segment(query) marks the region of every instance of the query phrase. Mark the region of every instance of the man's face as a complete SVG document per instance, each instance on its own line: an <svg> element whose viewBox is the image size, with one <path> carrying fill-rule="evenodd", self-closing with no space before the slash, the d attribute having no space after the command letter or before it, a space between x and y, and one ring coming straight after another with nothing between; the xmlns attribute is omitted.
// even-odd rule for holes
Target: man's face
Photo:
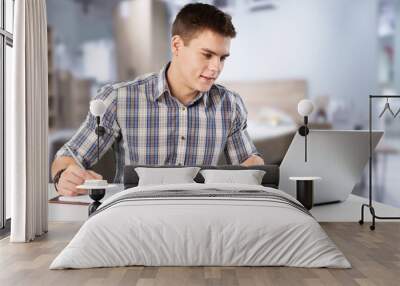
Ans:
<svg viewBox="0 0 400 286"><path fill-rule="evenodd" d="M225 60L229 55L230 45L231 38L221 35L210 30L205 30L200 32L185 45L180 45L178 49L174 50L174 59L177 63L182 77L182 83L192 90L203 92L208 91L221 72L223 68Z"/></svg>

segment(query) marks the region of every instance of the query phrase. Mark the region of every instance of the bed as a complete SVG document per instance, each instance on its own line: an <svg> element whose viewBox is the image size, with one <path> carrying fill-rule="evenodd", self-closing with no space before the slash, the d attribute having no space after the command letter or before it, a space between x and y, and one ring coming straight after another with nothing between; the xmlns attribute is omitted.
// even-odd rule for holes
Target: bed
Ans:
<svg viewBox="0 0 400 286"><path fill-rule="evenodd" d="M312 216L299 202L276 187L279 181L279 170L277 166L257 166L249 168L234 166L217 167L221 169L248 170L253 169L265 171L260 185L229 183L202 183L202 176L198 174L193 183L149 185L142 186L138 185L138 176L133 165L125 168L125 190L105 200L95 213L87 220L72 240L50 265L50 269L112 267L136 265L153 266L277 266L351 268L350 264ZM202 166L202 170L218 168Z"/></svg>

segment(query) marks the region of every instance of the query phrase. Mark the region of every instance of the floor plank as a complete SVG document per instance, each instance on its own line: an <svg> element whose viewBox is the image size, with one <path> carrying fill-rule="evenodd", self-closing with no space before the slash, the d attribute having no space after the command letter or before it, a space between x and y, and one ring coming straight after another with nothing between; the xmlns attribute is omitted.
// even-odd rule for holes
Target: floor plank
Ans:
<svg viewBox="0 0 400 286"><path fill-rule="evenodd" d="M0 241L0 285L93 285L179 286L184 285L195 285L204 286L215 285L244 286L253 285L257 286L274 285L336 285L387 286L400 284L397 273L400 273L400 222L378 222L376 231L370 231L367 225L360 226L356 223L320 223L331 238L343 252L352 264L353 269L316 269L281 267L124 267L76 270L64 270L50 271L48 267L57 254L63 249L80 227L81 223L51 223L49 233L29 244L18 243L10 244L7 238Z"/></svg>

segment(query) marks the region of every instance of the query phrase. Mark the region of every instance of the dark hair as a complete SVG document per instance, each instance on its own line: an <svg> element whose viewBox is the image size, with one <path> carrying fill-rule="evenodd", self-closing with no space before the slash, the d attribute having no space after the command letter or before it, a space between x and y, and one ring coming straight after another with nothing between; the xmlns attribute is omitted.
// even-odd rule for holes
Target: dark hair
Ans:
<svg viewBox="0 0 400 286"><path fill-rule="evenodd" d="M217 7L208 4L200 3L186 4L178 13L172 26L172 36L178 35L182 37L186 45L199 32L208 29L223 36L233 38L236 36L236 32L231 20L231 16L218 9Z"/></svg>

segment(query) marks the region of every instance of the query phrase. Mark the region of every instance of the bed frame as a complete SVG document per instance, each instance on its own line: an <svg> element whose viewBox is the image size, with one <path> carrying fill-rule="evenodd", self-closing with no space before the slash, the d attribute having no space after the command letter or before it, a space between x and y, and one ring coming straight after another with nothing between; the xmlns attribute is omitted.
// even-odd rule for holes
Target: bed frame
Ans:
<svg viewBox="0 0 400 286"><path fill-rule="evenodd" d="M276 165L261 165L257 166L245 167L237 165L221 165L217 166L196 166L202 169L209 169L232 170L246 170L251 169L262 170L267 171L262 180L262 186L270 187L278 189L279 183L279 167ZM138 175L135 170L136 167L152 167L175 168L186 167L184 166L160 166L138 165L129 165L124 167L124 189L138 186L139 179ZM204 183L204 179L200 173L193 179L198 183Z"/></svg>

